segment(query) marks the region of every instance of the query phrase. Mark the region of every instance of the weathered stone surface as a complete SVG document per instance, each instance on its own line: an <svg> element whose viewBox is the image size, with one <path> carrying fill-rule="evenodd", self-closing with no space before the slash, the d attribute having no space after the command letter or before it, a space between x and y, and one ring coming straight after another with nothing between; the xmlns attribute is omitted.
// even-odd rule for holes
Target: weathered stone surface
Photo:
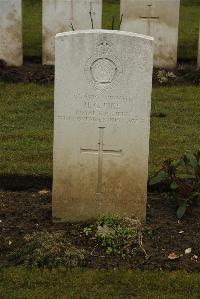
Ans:
<svg viewBox="0 0 200 299"><path fill-rule="evenodd" d="M62 32L71 31L73 26L74 30L88 29L92 28L92 24L90 16L90 11L92 16L93 24L93 28L100 29L102 21L102 0L43 0L43 64L54 64L54 60L55 52L54 50L55 46L55 35Z"/></svg>
<svg viewBox="0 0 200 299"><path fill-rule="evenodd" d="M56 38L56 59L54 137L53 202L53 215L56 219L64 221L76 221L94 218L102 214L116 213L120 215L129 216L134 215L143 220L145 220L146 208L150 120L153 54L153 39L149 37L120 31L98 30L89 30L58 34Z"/></svg>
<svg viewBox="0 0 200 299"><path fill-rule="evenodd" d="M123 30L149 35L154 37L155 41L154 60L154 64L156 67L173 68L176 66L177 62L178 33L180 0L121 0L121 14L123 14L123 19L121 29Z"/></svg>
<svg viewBox="0 0 200 299"><path fill-rule="evenodd" d="M18 66L22 65L23 60L22 51L22 13L21 0L0 0L0 59L4 60L7 64L11 65Z"/></svg>

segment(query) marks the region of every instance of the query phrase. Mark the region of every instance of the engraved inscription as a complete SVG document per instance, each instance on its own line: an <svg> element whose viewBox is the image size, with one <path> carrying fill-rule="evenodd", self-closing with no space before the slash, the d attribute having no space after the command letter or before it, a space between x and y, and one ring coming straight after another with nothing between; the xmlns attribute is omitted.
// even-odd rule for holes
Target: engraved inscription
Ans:
<svg viewBox="0 0 200 299"><path fill-rule="evenodd" d="M106 37L104 37L97 43L96 52L92 57L90 57L86 63L85 67L85 71L86 77L92 86L96 88L96 89L103 90L108 87L112 87L114 85L113 84L117 83L119 75L122 73L122 68L118 58L113 55L112 50L113 45L109 41L108 42Z"/></svg>
<svg viewBox="0 0 200 299"><path fill-rule="evenodd" d="M111 50L112 52L112 48L113 44L109 41L108 41L106 37L102 37L100 41L97 44L97 52L104 54L106 53L108 54Z"/></svg>
<svg viewBox="0 0 200 299"><path fill-rule="evenodd" d="M139 121L139 117L136 115L134 115L134 99L130 97L122 96L106 96L103 100L101 96L86 94L82 94L78 93L74 95L72 103L74 103L74 110L72 110L70 115L67 114L68 109L68 105L65 105L62 113L56 117L60 120L67 121L72 120L80 122L81 121L91 122L108 123L106 122L115 123L119 123L123 122L128 123L135 123ZM77 109L77 101L79 104Z"/></svg>
<svg viewBox="0 0 200 299"><path fill-rule="evenodd" d="M116 75L117 71L117 68L115 64L112 60L105 58L100 58L92 63L91 68L91 72L93 79L96 83L107 84L111 83L114 79Z"/></svg>

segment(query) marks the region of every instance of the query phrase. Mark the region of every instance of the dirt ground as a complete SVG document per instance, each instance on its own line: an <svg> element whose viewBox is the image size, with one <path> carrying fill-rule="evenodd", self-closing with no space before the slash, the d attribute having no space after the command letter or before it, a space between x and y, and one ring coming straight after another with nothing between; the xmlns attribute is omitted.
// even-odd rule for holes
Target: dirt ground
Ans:
<svg viewBox="0 0 200 299"><path fill-rule="evenodd" d="M123 259L119 257L104 255L100 251L96 250L95 255L89 254L93 251L95 244L83 232L83 228L90 223L79 223L75 224L65 223L52 223L51 212L51 190L38 190L32 191L28 191L0 191L0 266L14 265L18 264L18 260L11 258L12 252L18 248L25 246L24 236L35 232L42 231L54 232L63 230L69 234L71 243L80 249L86 250L86 257L85 266L99 268L115 268L122 267L134 269L182 270L191 271L196 271L200 270L200 222L199 217L200 211L200 207L196 207L190 208L182 220L178 221L175 215L175 208L172 203L165 194L148 194L147 219L147 228L152 231L152 237L143 240L144 247L150 258L146 259L143 252L138 252L135 258ZM180 257L171 261L168 257L170 253L174 253ZM185 250L191 247L191 253L185 255Z"/></svg>

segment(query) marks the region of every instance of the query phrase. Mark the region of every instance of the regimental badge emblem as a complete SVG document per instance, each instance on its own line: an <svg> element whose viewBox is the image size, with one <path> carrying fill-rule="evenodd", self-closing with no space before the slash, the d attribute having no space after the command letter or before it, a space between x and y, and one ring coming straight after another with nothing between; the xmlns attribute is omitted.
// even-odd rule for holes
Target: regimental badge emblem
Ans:
<svg viewBox="0 0 200 299"><path fill-rule="evenodd" d="M113 44L109 41L108 41L107 37L102 37L98 42L96 48L96 53L91 57L89 59L86 64L85 69L86 76L90 83L91 84L97 89L102 90L113 87L118 81L120 76L122 72L122 68L119 59L113 55Z"/></svg>

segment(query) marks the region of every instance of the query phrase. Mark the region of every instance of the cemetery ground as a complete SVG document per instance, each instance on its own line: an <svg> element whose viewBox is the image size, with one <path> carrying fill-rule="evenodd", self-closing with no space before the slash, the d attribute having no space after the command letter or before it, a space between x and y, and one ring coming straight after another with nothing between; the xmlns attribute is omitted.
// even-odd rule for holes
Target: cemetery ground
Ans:
<svg viewBox="0 0 200 299"><path fill-rule="evenodd" d="M190 207L182 220L178 221L176 217L175 204L166 193L149 192L148 197L146 228L148 232L143 238L142 247L138 249L134 257L125 257L108 254L94 238L87 234L87 230L95 222L68 224L70 223L52 223L51 208L52 152L53 136L53 84L40 85L36 84L10 84L2 82L0 92L1 109L0 114L2 120L0 162L1 166L0 219L1 232L0 237L0 260L1 272L0 293L3 298L24 298L43 298L69 296L66 298L78 298L79 291L84 288L82 298L128 298L134 295L138 298L158 298L165 293L166 298L184 298L184 294L188 294L188 298L199 298L199 258L200 254L199 217L200 207L196 206ZM200 105L200 86L176 86L154 87L152 101L151 133L149 171L150 176L158 170L163 160L167 158L178 158L187 150L193 152L199 149ZM85 268L68 271L63 269L50 271L42 269L18 267L19 264L45 264L45 253L40 253L40 246L48 248L49 244L57 242L63 232L70 253L66 262L69 267L79 266ZM184 251L191 247L191 252L187 255ZM169 259L170 254L174 255L176 259ZM30 236L35 236L30 244ZM51 260L46 265L51 267ZM152 272L136 272L140 270ZM37 248L36 255L33 247ZM145 284L145 288L140 287Z"/></svg>

